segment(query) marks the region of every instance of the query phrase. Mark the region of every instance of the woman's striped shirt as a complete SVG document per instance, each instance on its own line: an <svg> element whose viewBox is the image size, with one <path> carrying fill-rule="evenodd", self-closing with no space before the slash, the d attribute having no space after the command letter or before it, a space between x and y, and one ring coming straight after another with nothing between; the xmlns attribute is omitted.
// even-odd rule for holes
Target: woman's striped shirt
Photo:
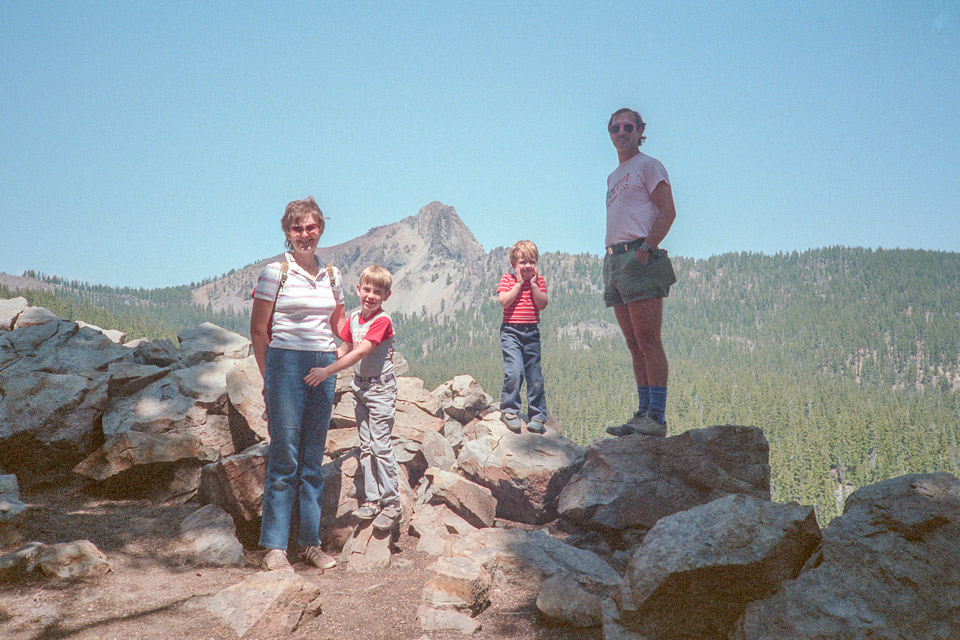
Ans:
<svg viewBox="0 0 960 640"><path fill-rule="evenodd" d="M284 255L290 270L277 298L272 321L272 338L268 346L303 351L335 351L334 330L331 324L331 317L337 305L343 305L345 300L341 273L333 267L334 279L331 285L324 263L318 259L320 269L316 280L300 268L289 252ZM281 262L275 262L267 265L261 273L253 297L274 302L281 275Z"/></svg>

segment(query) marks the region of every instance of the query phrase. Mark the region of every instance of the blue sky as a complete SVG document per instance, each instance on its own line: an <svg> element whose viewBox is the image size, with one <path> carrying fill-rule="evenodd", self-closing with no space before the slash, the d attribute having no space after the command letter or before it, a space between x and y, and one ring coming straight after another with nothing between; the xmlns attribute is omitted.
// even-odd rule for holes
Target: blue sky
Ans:
<svg viewBox="0 0 960 640"><path fill-rule="evenodd" d="M599 253L603 243L605 179L618 161L605 130L608 114L623 105L639 109L648 123L645 152L663 161L671 176L679 217L663 245L674 255L702 258L730 251L778 252L834 245L960 250L960 2L660 2L426 3L0 2L0 271L17 274L26 268L97 283L148 287L188 283L276 254L283 248L279 220L286 202L312 194L331 218L321 244L336 244L412 214L434 199L453 206L487 250L530 237L544 250Z"/></svg>

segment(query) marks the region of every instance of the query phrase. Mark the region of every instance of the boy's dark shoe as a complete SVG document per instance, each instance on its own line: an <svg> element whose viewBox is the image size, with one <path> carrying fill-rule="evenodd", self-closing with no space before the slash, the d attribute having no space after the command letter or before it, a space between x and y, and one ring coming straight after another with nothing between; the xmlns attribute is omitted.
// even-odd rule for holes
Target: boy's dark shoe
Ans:
<svg viewBox="0 0 960 640"><path fill-rule="evenodd" d="M361 520L369 520L375 518L381 510L377 503L367 502L357 509L351 514Z"/></svg>
<svg viewBox="0 0 960 640"><path fill-rule="evenodd" d="M535 418L527 424L527 430L532 433L539 434L545 434L546 428L543 419L539 418Z"/></svg>
<svg viewBox="0 0 960 640"><path fill-rule="evenodd" d="M401 506L397 503L385 505L377 516L373 523L373 527L378 530L384 531L392 529L399 519L402 512Z"/></svg>
<svg viewBox="0 0 960 640"><path fill-rule="evenodd" d="M521 433L523 427L523 423L517 415L512 413L501 413L501 421L510 431L518 434Z"/></svg>

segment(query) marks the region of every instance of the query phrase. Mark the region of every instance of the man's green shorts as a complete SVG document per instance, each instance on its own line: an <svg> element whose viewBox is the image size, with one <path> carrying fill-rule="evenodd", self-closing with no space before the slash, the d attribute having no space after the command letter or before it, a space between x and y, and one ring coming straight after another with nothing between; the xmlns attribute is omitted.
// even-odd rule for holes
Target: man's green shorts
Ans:
<svg viewBox="0 0 960 640"><path fill-rule="evenodd" d="M670 286L676 282L676 276L671 262L665 249L657 249L655 253L650 255L645 266L636 258L635 251L631 250L618 254L605 254L603 265L604 287L604 302L607 307L619 306L630 302L657 297L663 298L669 295Z"/></svg>

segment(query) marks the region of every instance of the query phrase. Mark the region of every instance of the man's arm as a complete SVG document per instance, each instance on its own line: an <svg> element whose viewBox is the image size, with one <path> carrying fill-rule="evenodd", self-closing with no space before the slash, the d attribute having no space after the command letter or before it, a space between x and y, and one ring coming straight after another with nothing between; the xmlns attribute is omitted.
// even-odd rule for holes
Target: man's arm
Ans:
<svg viewBox="0 0 960 640"><path fill-rule="evenodd" d="M646 243L652 250L656 250L663 239L669 231L676 217L675 206L670 185L666 182L660 182L651 194L651 198L659 213L651 229L646 238ZM642 264L646 264L649 254L637 248L635 252L637 258Z"/></svg>

